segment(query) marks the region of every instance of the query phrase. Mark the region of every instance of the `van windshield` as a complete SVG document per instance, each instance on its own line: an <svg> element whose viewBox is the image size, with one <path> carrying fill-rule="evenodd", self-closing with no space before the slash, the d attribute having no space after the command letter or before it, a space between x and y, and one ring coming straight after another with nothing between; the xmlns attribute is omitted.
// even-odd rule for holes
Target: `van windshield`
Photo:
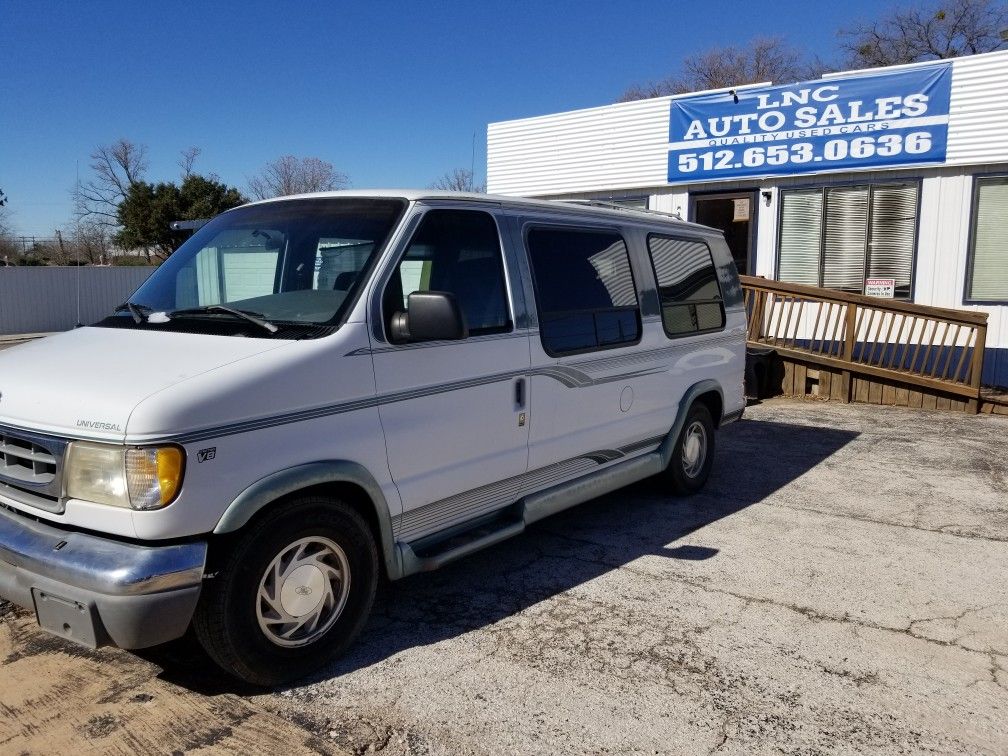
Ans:
<svg viewBox="0 0 1008 756"><path fill-rule="evenodd" d="M98 325L144 328L170 325L170 330L207 332L207 322L214 321L213 332L268 336L279 329L277 336L295 336L299 327L336 326L401 216L407 203L398 199L352 198L316 198L280 201L244 207L222 214L200 229L164 262L113 317ZM253 329L256 319L278 328ZM236 317L239 312L253 317Z"/></svg>

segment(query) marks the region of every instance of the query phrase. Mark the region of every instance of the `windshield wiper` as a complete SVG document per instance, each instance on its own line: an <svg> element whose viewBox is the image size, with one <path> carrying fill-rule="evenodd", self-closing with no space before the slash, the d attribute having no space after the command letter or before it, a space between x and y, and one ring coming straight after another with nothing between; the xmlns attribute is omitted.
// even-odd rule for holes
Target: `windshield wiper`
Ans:
<svg viewBox="0 0 1008 756"><path fill-rule="evenodd" d="M135 323L139 324L147 321L149 315L154 311L148 306L127 301L115 308L114 312L119 312L123 310L128 310L132 316Z"/></svg>
<svg viewBox="0 0 1008 756"><path fill-rule="evenodd" d="M228 307L224 305L216 304L201 307L178 310L169 313L169 318L181 315L195 315L209 313L225 313L248 321L272 333L278 332L278 327L263 318L260 314Z"/></svg>

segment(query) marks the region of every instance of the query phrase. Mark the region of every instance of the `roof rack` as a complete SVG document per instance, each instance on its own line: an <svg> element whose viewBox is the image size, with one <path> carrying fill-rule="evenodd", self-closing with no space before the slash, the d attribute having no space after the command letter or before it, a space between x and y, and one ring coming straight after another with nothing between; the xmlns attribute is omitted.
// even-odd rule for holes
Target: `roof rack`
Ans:
<svg viewBox="0 0 1008 756"><path fill-rule="evenodd" d="M631 207L616 202L594 199L558 199L551 201L561 202L628 212L636 212L673 218L680 221L684 220L680 214L661 211L645 208Z"/></svg>

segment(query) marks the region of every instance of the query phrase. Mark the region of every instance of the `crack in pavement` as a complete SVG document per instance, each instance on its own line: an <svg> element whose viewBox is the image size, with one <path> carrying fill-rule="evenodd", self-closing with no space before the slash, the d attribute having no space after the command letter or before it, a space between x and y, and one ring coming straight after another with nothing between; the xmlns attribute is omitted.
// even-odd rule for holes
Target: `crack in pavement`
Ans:
<svg viewBox="0 0 1008 756"><path fill-rule="evenodd" d="M942 529L947 526L928 527L888 520L881 520L849 513L839 513L824 511L819 509L775 502L771 503L763 501L756 504L772 508L789 510L821 515L825 517L843 519L889 527L901 528L971 540L985 541L995 543L1008 543L1008 536L990 535L983 535L967 532L959 532Z"/></svg>
<svg viewBox="0 0 1008 756"><path fill-rule="evenodd" d="M878 743L926 742L942 735L861 706L862 693L850 693L826 703L806 700L800 688L780 689L776 681L738 663L727 663L718 649L718 640L711 645L698 642L698 634L678 620L655 623L646 609L627 604L623 597L573 595L566 593L486 632L494 641L491 654L535 669L540 674L568 678L576 684L620 701L631 692L659 684L668 688L662 700L684 699L697 715L689 721L708 736L709 754L730 748L739 740L748 751L761 745L790 752L830 753L830 746L810 747L808 738L824 738L819 743L858 743L863 749ZM841 675L855 691L873 681L854 672ZM803 669L816 670L814 660L797 653Z"/></svg>
<svg viewBox="0 0 1008 756"><path fill-rule="evenodd" d="M743 602L744 607L754 604L775 606L798 614L813 622L828 622L857 625L868 629L905 635L916 640L948 648L956 648L968 653L986 655L988 651L961 645L952 640L934 638L915 632L913 627L917 624L946 617L912 619L907 627L892 626L852 617L847 613L840 615L830 614L811 608L762 596L756 596L714 586L707 581L696 580L679 575L660 575L634 568L627 564L621 564L580 555L558 554L542 550L542 557L561 561L572 559L616 570L622 570L641 578L661 582L671 579L702 591L730 596ZM960 618L971 612L981 612L988 607L972 607L964 610ZM577 540L584 543L583 539L570 539L563 534L549 531L550 535L565 540ZM601 544L594 543L596 547L605 547Z"/></svg>
<svg viewBox="0 0 1008 756"><path fill-rule="evenodd" d="M708 756L712 756L723 748L727 743L729 739L729 734L728 730L729 726L732 722L732 714L726 713L721 722L719 728L719 732L715 732L716 740L715 744L708 752Z"/></svg>
<svg viewBox="0 0 1008 756"><path fill-rule="evenodd" d="M999 657L1008 660L1008 656L998 654L997 652L991 651L989 655L990 665L989 673L994 684L1008 692L1008 682L1002 683L998 678L998 672L1003 673L1008 680L1008 667L1002 666L998 660Z"/></svg>
<svg viewBox="0 0 1008 756"><path fill-rule="evenodd" d="M955 626L969 614L974 613L979 613L990 608L989 606L985 605L974 608L967 608L955 615L940 615L931 617L927 617L911 620L906 629L912 636L915 625L932 622L938 622L944 620L951 620ZM969 635L969 633L952 640L952 643L960 639Z"/></svg>

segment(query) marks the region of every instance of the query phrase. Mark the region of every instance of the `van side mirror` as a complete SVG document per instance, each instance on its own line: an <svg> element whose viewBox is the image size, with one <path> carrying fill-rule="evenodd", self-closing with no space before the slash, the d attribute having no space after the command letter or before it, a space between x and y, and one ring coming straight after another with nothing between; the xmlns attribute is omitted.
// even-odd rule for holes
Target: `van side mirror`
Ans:
<svg viewBox="0 0 1008 756"><path fill-rule="evenodd" d="M404 312L397 312L392 316L390 324L390 336L393 342L398 343L439 340L459 340L468 337L468 331L456 299L452 293L446 292L428 291L411 293L408 297L408 309Z"/></svg>

